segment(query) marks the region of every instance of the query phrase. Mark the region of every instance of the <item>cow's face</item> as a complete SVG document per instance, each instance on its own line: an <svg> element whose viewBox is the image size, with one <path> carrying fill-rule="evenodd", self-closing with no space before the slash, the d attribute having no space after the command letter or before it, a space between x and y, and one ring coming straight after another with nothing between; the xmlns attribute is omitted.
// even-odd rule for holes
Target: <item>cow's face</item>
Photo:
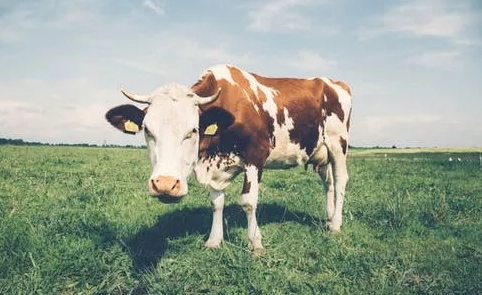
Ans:
<svg viewBox="0 0 482 295"><path fill-rule="evenodd" d="M153 170L148 181L148 185L150 194L157 197L166 202L178 200L188 192L187 178L193 169L198 157L199 130L199 105L213 102L219 95L219 91L216 95L209 97L199 97L186 87L176 84L171 84L158 89L151 94L145 96L135 95L122 91L125 96L134 101L148 104L148 107L142 110L132 105L122 105L109 110L106 115L106 119L116 128L126 133L135 134L143 129Z"/></svg>

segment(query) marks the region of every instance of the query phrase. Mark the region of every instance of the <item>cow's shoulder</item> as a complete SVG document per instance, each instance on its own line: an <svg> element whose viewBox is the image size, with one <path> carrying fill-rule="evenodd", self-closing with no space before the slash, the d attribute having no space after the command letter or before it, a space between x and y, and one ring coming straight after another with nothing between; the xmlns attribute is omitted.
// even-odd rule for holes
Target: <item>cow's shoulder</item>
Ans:
<svg viewBox="0 0 482 295"><path fill-rule="evenodd" d="M192 90L200 96L211 95L216 89L221 88L221 93L217 101L200 107L200 158L212 158L220 155L233 154L243 159L245 163L261 166L268 155L270 146L270 126L267 122L267 114L263 109L262 102L258 99L260 91L264 93L262 88L251 74L232 65L219 65L210 68L203 72L197 82L192 86Z"/></svg>

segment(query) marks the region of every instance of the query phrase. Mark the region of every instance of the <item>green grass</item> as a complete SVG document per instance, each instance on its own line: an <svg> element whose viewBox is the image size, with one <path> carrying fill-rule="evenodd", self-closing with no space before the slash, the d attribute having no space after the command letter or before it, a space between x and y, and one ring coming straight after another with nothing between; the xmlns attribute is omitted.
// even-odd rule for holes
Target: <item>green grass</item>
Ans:
<svg viewBox="0 0 482 295"><path fill-rule="evenodd" d="M111 148L50 147L10 146L0 146L0 294L324 294L482 294L482 170L479 157L482 150L352 150L349 161L350 177L344 211L344 225L341 234L333 235L324 230L325 202L322 186L312 169L268 170L263 176L258 214L266 251L263 257L253 258L247 250L245 215L237 203L242 184L242 176L228 189L225 216L225 242L219 250L204 250L203 244L209 232L211 217L208 193L191 181L190 193L180 205L165 205L147 195L147 181L150 171L146 150ZM462 160L449 162L448 157Z"/></svg>

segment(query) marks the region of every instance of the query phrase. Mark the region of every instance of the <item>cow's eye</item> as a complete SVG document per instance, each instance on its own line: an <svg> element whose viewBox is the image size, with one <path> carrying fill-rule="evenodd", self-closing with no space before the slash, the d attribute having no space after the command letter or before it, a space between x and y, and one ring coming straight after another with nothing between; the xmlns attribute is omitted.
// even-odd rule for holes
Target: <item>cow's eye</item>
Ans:
<svg viewBox="0 0 482 295"><path fill-rule="evenodd" d="M198 130L197 128L193 128L192 130L185 135L184 139L188 139L193 137L193 136L197 134Z"/></svg>

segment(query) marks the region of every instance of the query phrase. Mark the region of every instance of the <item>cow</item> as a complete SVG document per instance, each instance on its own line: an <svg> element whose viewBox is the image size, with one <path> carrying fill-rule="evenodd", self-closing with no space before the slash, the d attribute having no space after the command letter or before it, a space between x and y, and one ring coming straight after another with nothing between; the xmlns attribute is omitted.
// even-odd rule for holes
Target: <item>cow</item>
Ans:
<svg viewBox="0 0 482 295"><path fill-rule="evenodd" d="M164 85L147 95L139 95L121 90L126 97L135 102L148 104L144 110L132 105L123 105L110 109L106 114L106 119L118 129L126 133L135 134L143 129L153 169L147 184L151 195L165 201L172 200L177 201L188 192L187 177L194 170L198 182L209 189L213 213L211 230L205 248L219 248L223 240L223 225L224 191L238 174L245 173L240 202L247 219L247 236L250 248L254 253L263 252L262 237L256 216L260 180L264 168L287 168L299 165L311 165L321 178L326 189L327 207L327 229L332 232L340 231L342 224L342 211L346 185L348 181L347 156L351 110L351 88L341 81L323 77L305 79L291 78L270 78L251 73L232 65L216 65L204 71L196 83L189 87L177 84Z"/></svg>

